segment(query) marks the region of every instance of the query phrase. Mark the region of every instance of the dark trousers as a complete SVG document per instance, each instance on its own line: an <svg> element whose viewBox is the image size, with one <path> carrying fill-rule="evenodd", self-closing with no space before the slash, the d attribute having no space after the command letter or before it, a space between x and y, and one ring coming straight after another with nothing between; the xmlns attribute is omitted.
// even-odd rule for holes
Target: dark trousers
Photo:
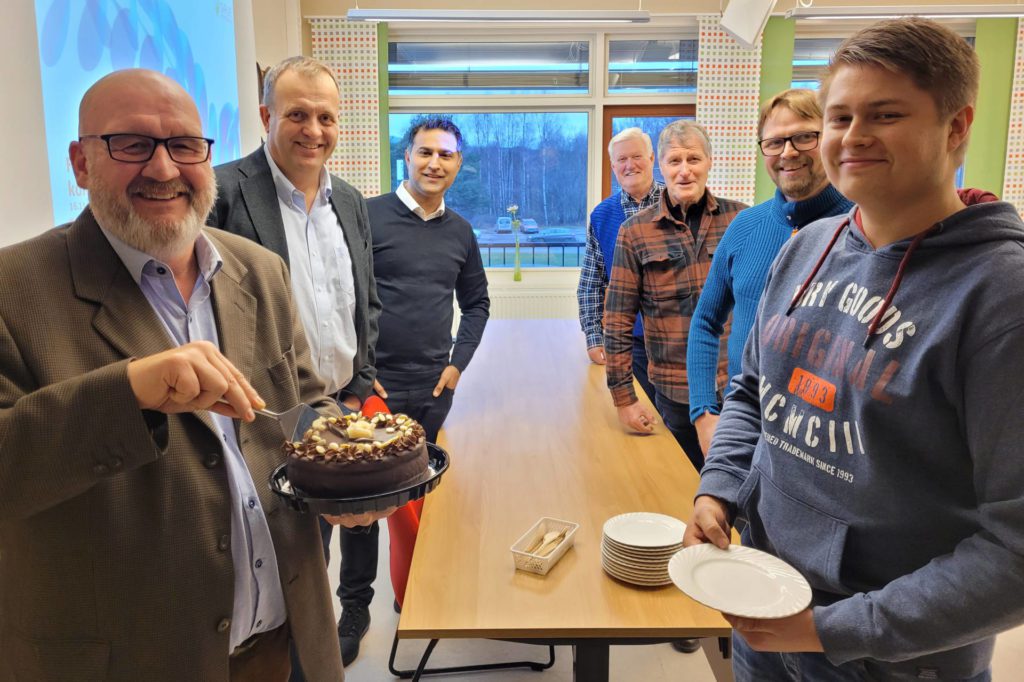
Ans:
<svg viewBox="0 0 1024 682"><path fill-rule="evenodd" d="M340 538L342 558L340 582L337 594L343 606L350 605L369 605L374 595L372 585L377 575L379 526L376 522L368 529L342 529ZM452 405L453 391L445 389L436 399L432 394L434 385L415 390L388 390L387 405L393 414L403 413L419 422L425 429L427 442L434 443ZM324 536L326 557L331 526L321 520L321 528L328 526Z"/></svg>
<svg viewBox="0 0 1024 682"><path fill-rule="evenodd" d="M892 666L882 662L865 659L854 660L838 666L831 664L823 653L773 653L757 652L751 649L742 636L734 633L732 637L733 653L733 671L736 682L799 682L804 679L820 682L912 682L925 677L913 672L894 670ZM990 682L992 678L990 669L966 679L956 678L962 682Z"/></svg>
<svg viewBox="0 0 1024 682"><path fill-rule="evenodd" d="M642 336L633 336L632 359L632 371L634 376L641 387L652 403L655 403L656 397L656 391L648 376L648 367L649 361L645 346L644 339Z"/></svg>
<svg viewBox="0 0 1024 682"><path fill-rule="evenodd" d="M690 421L689 414L689 405L671 400L658 390L656 394L655 405L666 426L673 435L696 470L700 472L704 462L704 454L701 448L696 429Z"/></svg>

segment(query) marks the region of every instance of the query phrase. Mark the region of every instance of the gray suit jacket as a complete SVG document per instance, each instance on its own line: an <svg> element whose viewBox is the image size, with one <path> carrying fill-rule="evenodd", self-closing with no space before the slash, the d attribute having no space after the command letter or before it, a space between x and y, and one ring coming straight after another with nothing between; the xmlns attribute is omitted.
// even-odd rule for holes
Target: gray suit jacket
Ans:
<svg viewBox="0 0 1024 682"><path fill-rule="evenodd" d="M262 146L253 153L239 160L218 166L215 170L219 192L217 201L206 223L250 239L273 251L289 262L286 238L275 186L269 165ZM342 227L352 260L356 302L355 323L358 344L352 381L341 391L355 395L362 401L371 393L376 374L374 350L378 334L378 319L381 308L373 274L372 241L365 200L355 188L332 175L332 205Z"/></svg>
<svg viewBox="0 0 1024 682"><path fill-rule="evenodd" d="M86 209L74 223L0 251L0 680L145 680L149 682L226 681L234 583L230 543L245 540L231 537L230 496L220 442L205 411L171 416L140 410L127 380L128 360L168 350L173 344L147 300ZM273 411L323 399L323 386L312 367L306 341L291 301L288 271L279 258L247 240L215 230L206 230L225 262L210 284L221 350L251 382ZM275 421L259 417L251 424L235 422L237 438L266 514L276 552L291 631L309 680L340 680L343 674L316 516L287 509L267 487L272 470L283 461L281 433Z"/></svg>

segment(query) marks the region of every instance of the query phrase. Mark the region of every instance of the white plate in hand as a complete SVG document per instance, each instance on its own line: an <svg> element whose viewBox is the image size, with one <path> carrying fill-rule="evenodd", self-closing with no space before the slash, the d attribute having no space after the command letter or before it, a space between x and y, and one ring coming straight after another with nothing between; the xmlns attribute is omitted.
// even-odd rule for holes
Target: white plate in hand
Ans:
<svg viewBox="0 0 1024 682"><path fill-rule="evenodd" d="M687 524L673 517L661 514L644 512L636 512L618 515L607 520L603 528L604 535L617 543L631 547L654 548L667 547L681 543Z"/></svg>
<svg viewBox="0 0 1024 682"><path fill-rule="evenodd" d="M700 544L682 550L672 557L668 565L669 575L676 586L696 601L727 614L752 618L780 618L794 615L811 604L811 589L805 578L793 567L775 556L752 548L734 545L724 551L710 544Z"/></svg>

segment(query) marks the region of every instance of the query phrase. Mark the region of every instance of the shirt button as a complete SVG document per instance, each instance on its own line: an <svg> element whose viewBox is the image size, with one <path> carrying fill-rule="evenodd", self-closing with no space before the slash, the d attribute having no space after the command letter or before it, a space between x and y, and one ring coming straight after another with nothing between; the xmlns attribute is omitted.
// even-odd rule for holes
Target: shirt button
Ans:
<svg viewBox="0 0 1024 682"><path fill-rule="evenodd" d="M255 508L256 504L256 503L255 499L249 499L248 504L249 508L251 509Z"/></svg>
<svg viewBox="0 0 1024 682"><path fill-rule="evenodd" d="M228 631L231 625L231 620L228 618L223 618L217 624L216 628L219 633L223 633Z"/></svg>
<svg viewBox="0 0 1024 682"><path fill-rule="evenodd" d="M262 568L263 563L262 559L257 559L255 563L255 567L258 569Z"/></svg>
<svg viewBox="0 0 1024 682"><path fill-rule="evenodd" d="M162 267L158 267L157 270L158 274L161 275L165 275L166 273L166 269Z"/></svg>
<svg viewBox="0 0 1024 682"><path fill-rule="evenodd" d="M212 469L218 466L220 462L221 458L219 454L215 453L209 453L205 458L203 463L206 468Z"/></svg>
<svg viewBox="0 0 1024 682"><path fill-rule="evenodd" d="M220 536L218 543L218 549L221 551L227 551L230 546L230 536L226 534Z"/></svg>
<svg viewBox="0 0 1024 682"><path fill-rule="evenodd" d="M123 465L123 460L119 457L115 457L110 458L109 465L112 470L120 470Z"/></svg>
<svg viewBox="0 0 1024 682"><path fill-rule="evenodd" d="M101 476L109 474L109 467L105 464L100 463L94 466L93 469L94 473Z"/></svg>
<svg viewBox="0 0 1024 682"><path fill-rule="evenodd" d="M256 622L256 627L258 628L262 626L262 621L261 619Z"/></svg>

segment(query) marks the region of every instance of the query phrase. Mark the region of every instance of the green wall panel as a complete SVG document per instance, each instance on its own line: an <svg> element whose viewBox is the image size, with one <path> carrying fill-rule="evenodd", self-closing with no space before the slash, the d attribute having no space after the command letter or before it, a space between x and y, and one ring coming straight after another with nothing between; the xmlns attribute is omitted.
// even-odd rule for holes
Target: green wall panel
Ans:
<svg viewBox="0 0 1024 682"><path fill-rule="evenodd" d="M981 76L976 113L967 154L964 183L966 187L982 188L1002 195L1016 47L1018 19L977 19L975 47L981 66Z"/></svg>
<svg viewBox="0 0 1024 682"><path fill-rule="evenodd" d="M770 17L763 35L760 81L760 103L764 102L772 96L783 90L790 88L792 80L792 67L796 22L782 17ZM775 186L764 169L762 158L758 151L755 186L755 202L760 203L774 197Z"/></svg>

